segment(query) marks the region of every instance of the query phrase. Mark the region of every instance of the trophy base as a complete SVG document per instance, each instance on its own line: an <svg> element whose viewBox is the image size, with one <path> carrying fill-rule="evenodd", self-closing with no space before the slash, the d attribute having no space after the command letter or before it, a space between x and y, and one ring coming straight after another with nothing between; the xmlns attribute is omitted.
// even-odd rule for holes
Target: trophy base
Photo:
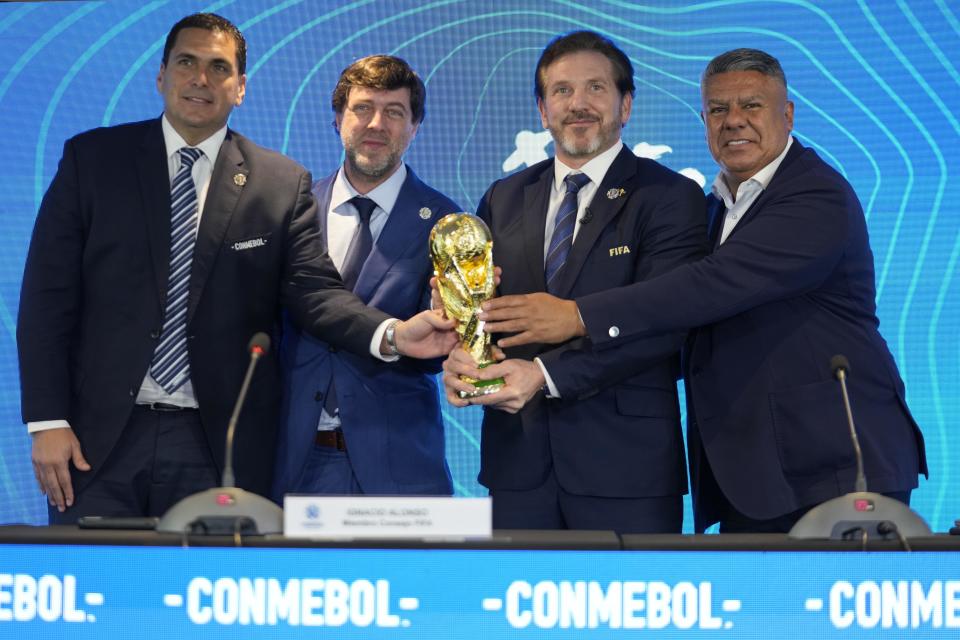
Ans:
<svg viewBox="0 0 960 640"><path fill-rule="evenodd" d="M474 385L476 389L472 392L457 391L457 395L462 399L474 398L495 393L501 390L505 385L505 381L502 377L490 380L477 380L463 376L464 381Z"/></svg>

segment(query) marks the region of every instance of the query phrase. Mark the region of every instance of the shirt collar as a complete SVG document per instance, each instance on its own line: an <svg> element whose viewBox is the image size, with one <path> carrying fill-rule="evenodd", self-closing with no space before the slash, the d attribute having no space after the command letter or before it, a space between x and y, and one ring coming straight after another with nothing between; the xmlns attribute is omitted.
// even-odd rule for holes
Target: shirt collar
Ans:
<svg viewBox="0 0 960 640"><path fill-rule="evenodd" d="M619 140L613 146L584 164L579 170L571 168L563 163L559 158L555 158L554 167L554 189L559 190L566 190L562 183L569 173L578 171L587 175L595 186L599 186L619 152L623 147L623 142Z"/></svg>
<svg viewBox="0 0 960 640"><path fill-rule="evenodd" d="M175 129L164 114L162 117L162 127L168 158L173 155L178 153L181 148L186 147L193 146L202 150L212 166L215 165L219 151L226 136L227 130L226 125L207 138L196 145L189 145Z"/></svg>
<svg viewBox="0 0 960 640"><path fill-rule="evenodd" d="M782 152L772 161L738 187L738 195L745 184L747 188L758 187L760 191L766 189L793 143L793 137L790 136ZM711 189L713 195L723 200L727 208L731 208L735 201L732 193L723 177L722 169L713 182Z"/></svg>
<svg viewBox="0 0 960 640"><path fill-rule="evenodd" d="M366 194L360 194L350 183L342 166L338 171L331 192L330 210L337 210L344 204L354 197L362 195L373 200L376 205L389 215L397 200L401 189L406 179L407 171L405 164L401 163L388 179Z"/></svg>

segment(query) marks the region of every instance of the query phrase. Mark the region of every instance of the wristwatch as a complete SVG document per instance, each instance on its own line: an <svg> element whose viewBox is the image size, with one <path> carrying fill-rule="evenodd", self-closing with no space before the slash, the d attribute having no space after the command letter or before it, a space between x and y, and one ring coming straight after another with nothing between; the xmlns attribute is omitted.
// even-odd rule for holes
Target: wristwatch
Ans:
<svg viewBox="0 0 960 640"><path fill-rule="evenodd" d="M400 321L395 319L386 326L384 337L389 351L388 356L397 356L401 355L396 343L395 336L396 327L397 327Z"/></svg>

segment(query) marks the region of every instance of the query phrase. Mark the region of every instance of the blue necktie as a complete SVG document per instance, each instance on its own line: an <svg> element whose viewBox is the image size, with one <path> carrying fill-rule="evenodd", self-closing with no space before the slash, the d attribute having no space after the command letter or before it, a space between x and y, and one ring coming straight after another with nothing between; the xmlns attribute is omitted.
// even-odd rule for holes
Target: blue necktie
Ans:
<svg viewBox="0 0 960 640"><path fill-rule="evenodd" d="M377 205L372 199L360 196L356 196L349 201L357 209L360 219L360 223L349 247L340 272L346 289L354 290L362 268L372 249L373 243L370 225L371 216Z"/></svg>
<svg viewBox="0 0 960 640"><path fill-rule="evenodd" d="M197 231L198 199L192 175L192 166L204 153L198 148L184 147L179 150L181 165L173 180L171 188L171 237L170 262L164 319L160 339L151 363L150 374L166 392L172 394L189 379L189 366L186 335L186 318L191 268Z"/></svg>
<svg viewBox="0 0 960 640"><path fill-rule="evenodd" d="M361 196L356 196L349 201L357 209L360 219L360 224L352 240L340 271L345 287L351 291L355 289L361 270L373 247L373 242L370 224L371 216L377 205L372 199ZM337 415L339 406L334 378L331 378L324 400L324 409L330 417Z"/></svg>
<svg viewBox="0 0 960 640"><path fill-rule="evenodd" d="M581 188L591 181L585 173L568 174L564 181L566 192L557 212L554 230L548 249L545 265L545 275L548 293L553 294L557 275L565 263L572 245L578 207L578 193Z"/></svg>

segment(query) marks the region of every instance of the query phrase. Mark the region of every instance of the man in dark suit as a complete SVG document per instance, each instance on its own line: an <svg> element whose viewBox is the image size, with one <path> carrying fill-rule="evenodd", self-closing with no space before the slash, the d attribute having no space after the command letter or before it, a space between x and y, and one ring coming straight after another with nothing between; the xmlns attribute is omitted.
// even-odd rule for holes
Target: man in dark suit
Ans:
<svg viewBox="0 0 960 640"><path fill-rule="evenodd" d="M853 490L856 465L839 388L829 364L833 354L845 353L852 367L849 384L869 488L907 502L920 472L927 472L922 436L905 403L904 386L885 341L878 332L873 263L864 215L855 193L844 178L791 136L794 110L779 61L759 50L737 49L718 56L707 66L701 81L703 116L709 149L721 168L708 205L713 254L650 281L564 301L553 299L495 301L488 317L492 330L521 332L504 344L567 339L569 335L583 335L600 351L622 349L643 336L695 327L684 354L689 418L688 438L697 530L719 521L721 531L787 532L811 506Z"/></svg>
<svg viewBox="0 0 960 640"><path fill-rule="evenodd" d="M196 14L179 21L168 35L156 84L165 101L161 119L90 131L67 141L59 168L40 207L25 270L18 325L23 417L32 435L35 476L49 501L51 522L72 522L82 515L159 515L183 496L220 484L225 427L246 367L247 342L255 332L275 330L281 304L298 324L348 350L374 355L403 353L436 357L449 337L433 329L446 326L427 314L402 324L367 306L342 287L338 274L321 248L309 173L288 159L257 146L225 126L230 113L245 97L245 40L233 24L214 14ZM235 459L237 485L265 495L269 494L280 395L276 358L267 355L256 372L236 436Z"/></svg>
<svg viewBox="0 0 960 640"><path fill-rule="evenodd" d="M681 532L682 498L687 488L676 385L682 330L647 341L634 341L617 350L596 350L589 340L578 338L553 347L537 343L506 351L506 360L483 370L484 377L504 376L507 385L500 391L468 401L486 406L482 429L480 481L491 490L495 528L572 529L609 529L622 533ZM495 263L503 269L499 294L512 295L548 291L560 297L576 297L652 278L703 255L706 247L703 194L696 184L650 160L637 158L619 139L630 114L634 89L631 61L613 43L593 32L576 32L555 39L543 51L536 70L536 96L543 124L553 135L556 156L491 185L477 212L492 230ZM472 390L457 375L479 376L468 354L456 348L445 365L447 396L452 404L465 405L454 392Z"/></svg>
<svg viewBox="0 0 960 640"><path fill-rule="evenodd" d="M338 350L304 332L286 332L281 357L284 376L281 430L273 496L280 502L284 493L355 494L452 494L452 485L445 459L444 429L435 377L441 362L402 358L399 363L387 363ZM354 62L342 72L333 93L334 124L346 152L343 167L314 186L326 248L348 287L368 304L394 316L409 317L428 305L432 267L428 252L428 237L433 224L443 215L460 210L450 199L423 183L401 159L424 119L426 91L422 81L403 59L386 55L373 55Z"/></svg>

